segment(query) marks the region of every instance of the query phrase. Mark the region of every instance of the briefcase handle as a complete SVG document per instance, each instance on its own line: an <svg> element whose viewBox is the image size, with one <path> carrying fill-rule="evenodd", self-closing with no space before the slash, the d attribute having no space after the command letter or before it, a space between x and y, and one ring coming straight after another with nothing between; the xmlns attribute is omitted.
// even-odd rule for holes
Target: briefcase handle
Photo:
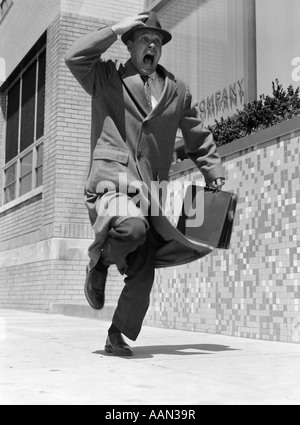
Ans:
<svg viewBox="0 0 300 425"><path fill-rule="evenodd" d="M208 185L207 184L204 188L205 191L210 191L214 193L217 193L221 191L221 189L215 189L211 187Z"/></svg>

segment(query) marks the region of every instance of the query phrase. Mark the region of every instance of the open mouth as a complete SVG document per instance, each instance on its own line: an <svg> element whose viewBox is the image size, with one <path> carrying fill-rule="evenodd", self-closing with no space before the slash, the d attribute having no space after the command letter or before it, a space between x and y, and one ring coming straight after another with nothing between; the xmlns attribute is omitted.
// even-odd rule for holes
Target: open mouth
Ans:
<svg viewBox="0 0 300 425"><path fill-rule="evenodd" d="M154 62L154 56L155 55L148 53L144 56L143 61L146 66L152 66Z"/></svg>

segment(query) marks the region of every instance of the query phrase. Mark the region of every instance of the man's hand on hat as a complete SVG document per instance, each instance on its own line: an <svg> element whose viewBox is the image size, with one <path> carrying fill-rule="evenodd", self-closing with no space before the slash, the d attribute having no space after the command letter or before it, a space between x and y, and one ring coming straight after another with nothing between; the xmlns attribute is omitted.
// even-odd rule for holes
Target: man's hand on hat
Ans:
<svg viewBox="0 0 300 425"><path fill-rule="evenodd" d="M118 23L113 25L111 27L113 31L116 35L122 35L126 32L130 30L132 28L139 25L144 25L143 20L147 20L148 16L147 14L139 14L141 15L137 15L130 17L126 18Z"/></svg>

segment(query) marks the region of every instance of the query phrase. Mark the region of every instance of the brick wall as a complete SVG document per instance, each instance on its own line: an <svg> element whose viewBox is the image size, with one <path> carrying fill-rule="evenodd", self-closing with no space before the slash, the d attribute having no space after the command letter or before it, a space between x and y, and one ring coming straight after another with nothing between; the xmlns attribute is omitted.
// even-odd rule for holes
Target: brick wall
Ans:
<svg viewBox="0 0 300 425"><path fill-rule="evenodd" d="M84 270L85 262L75 261L54 260L50 261L45 261L28 263L17 267L3 267L0 276L0 289L1 293L0 300L0 307L36 311L47 311L51 303L59 301L62 302L78 302L82 297L82 270Z"/></svg>
<svg viewBox="0 0 300 425"><path fill-rule="evenodd" d="M36 195L32 200L19 205L11 210L0 213L0 237L1 243L0 248L0 252L3 252L24 245L30 244L39 241L41 236L40 232L42 225L42 204L41 195Z"/></svg>
<svg viewBox="0 0 300 425"><path fill-rule="evenodd" d="M125 1L113 0L103 0L99 1L91 0L61 0L61 11L78 15L92 17L101 21L105 20L118 21L125 17L130 16L143 11L144 9L144 0L129 0Z"/></svg>
<svg viewBox="0 0 300 425"><path fill-rule="evenodd" d="M46 126L46 135L48 142L45 148L44 192L44 217L45 237L53 236L90 238L92 235L86 210L83 204L83 191L89 168L90 150L90 125L91 103L90 98L78 84L66 66L64 60L67 51L79 37L100 27L113 23L113 21L98 19L72 13L63 12L55 23L49 28L47 58L49 66L47 70L49 78L47 80L47 90L49 94L47 98L46 115L51 118ZM127 50L121 41L117 41L106 54L110 56L126 60L128 56ZM67 1L65 9L88 12L87 5L96 2L85 2L85 8L80 8L78 2ZM99 9L93 14L102 16L100 12L107 9L102 3L97 2ZM128 9L120 8L116 16L119 20L125 12L129 13ZM116 2L111 5L111 9L117 4Z"/></svg>
<svg viewBox="0 0 300 425"><path fill-rule="evenodd" d="M83 202L83 193L85 181L89 170L90 148L90 98L81 88L67 68L64 61L67 50L77 38L86 33L98 29L100 24L98 20L85 17L80 18L76 15L62 14L59 20L49 33L49 48L53 51L51 63L54 89L51 107L53 112L52 118L55 114L55 125L52 129L50 138L53 142L52 152L49 156L46 167L50 174L55 174L55 185L49 185L54 192L48 198L48 202L56 204L51 208L47 207L51 212L44 221L47 226L52 225L52 235L59 236L78 237L79 233L83 237L91 237L91 232L87 214ZM48 189L46 184L45 193ZM54 179L51 177L50 182Z"/></svg>

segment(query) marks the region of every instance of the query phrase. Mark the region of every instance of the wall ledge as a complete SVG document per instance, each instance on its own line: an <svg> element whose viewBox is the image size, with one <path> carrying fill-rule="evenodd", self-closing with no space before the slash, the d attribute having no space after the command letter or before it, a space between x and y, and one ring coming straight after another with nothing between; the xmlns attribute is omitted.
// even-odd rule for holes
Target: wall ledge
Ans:
<svg viewBox="0 0 300 425"><path fill-rule="evenodd" d="M270 141L290 134L294 137L300 134L300 115L289 120L287 120L278 124L260 131L236 140L230 143L223 145L218 148L218 152L222 159L229 156L246 150ZM195 164L189 159L173 165L171 166L170 175L171 176L196 168Z"/></svg>
<svg viewBox="0 0 300 425"><path fill-rule="evenodd" d="M29 192L24 195L19 197L12 201L0 207L0 218L1 218L6 215L14 212L19 209L31 204L41 199L42 199L43 187L44 186L41 186Z"/></svg>
<svg viewBox="0 0 300 425"><path fill-rule="evenodd" d="M11 249L0 253L0 268L13 267L39 262L55 260L74 261L83 261L88 262L88 249L92 241L89 239L61 238L53 238L41 241L32 244Z"/></svg>

